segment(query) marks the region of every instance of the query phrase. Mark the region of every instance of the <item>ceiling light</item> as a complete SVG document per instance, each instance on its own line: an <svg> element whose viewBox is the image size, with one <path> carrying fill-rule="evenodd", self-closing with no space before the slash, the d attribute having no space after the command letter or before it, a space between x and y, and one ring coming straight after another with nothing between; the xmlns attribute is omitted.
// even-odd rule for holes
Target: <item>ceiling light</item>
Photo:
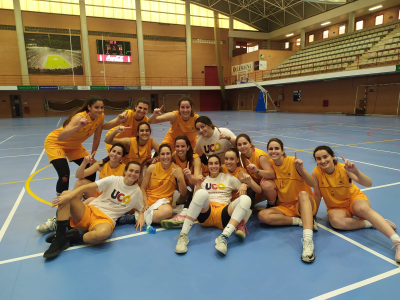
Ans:
<svg viewBox="0 0 400 300"><path fill-rule="evenodd" d="M287 34L286 37L289 37L294 35L292 32L291 34Z"/></svg>
<svg viewBox="0 0 400 300"><path fill-rule="evenodd" d="M321 26L327 25L331 23L330 21L328 22L322 23Z"/></svg>
<svg viewBox="0 0 400 300"><path fill-rule="evenodd" d="M371 11L377 9L382 8L382 5L378 5L380 6L373 7L368 10Z"/></svg>

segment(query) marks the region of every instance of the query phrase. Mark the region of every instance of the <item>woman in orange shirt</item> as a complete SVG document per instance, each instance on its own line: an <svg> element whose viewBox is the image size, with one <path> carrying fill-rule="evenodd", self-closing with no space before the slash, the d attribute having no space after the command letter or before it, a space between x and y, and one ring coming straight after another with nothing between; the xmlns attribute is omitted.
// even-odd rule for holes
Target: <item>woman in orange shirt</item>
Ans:
<svg viewBox="0 0 400 300"><path fill-rule="evenodd" d="M162 116L161 113L163 106L158 109L154 109L153 115L149 119L149 124L156 124L169 121L171 125L171 127L164 138L161 144L168 144L173 150L176 137L183 135L187 136L191 144L193 150L195 146L197 139L197 131L195 127L195 121L199 116L193 112L193 104L192 100L188 97L184 97L179 100L178 104L179 110L171 112L166 113Z"/></svg>
<svg viewBox="0 0 400 300"><path fill-rule="evenodd" d="M83 106L65 120L62 127L51 132L47 137L44 144L45 150L50 162L56 170L59 178L57 182L56 189L58 195L69 188L69 183L70 171L67 159L74 162L80 166L85 156L90 156L87 150L83 147L82 143L94 134L92 149L92 159L99 146L102 130L111 128L117 121L112 121L103 125L104 119L104 109L103 98L95 96L90 96L85 102ZM95 182L96 172L86 178L92 182ZM125 118L122 113L116 120ZM90 166L88 163L86 167Z"/></svg>
<svg viewBox="0 0 400 300"><path fill-rule="evenodd" d="M297 158L297 154L293 157L286 156L282 141L276 138L273 138L268 141L267 148L270 162L276 175L274 180L277 187L277 191L278 197L277 202L277 206L260 211L258 215L259 220L266 224L275 226L290 225L303 226L303 252L300 258L305 262L311 263L315 260L313 240L313 229L318 230L312 218L317 212L319 205L319 201L313 200L311 187L316 185L314 178L307 172L303 165L303 161Z"/></svg>
<svg viewBox="0 0 400 300"><path fill-rule="evenodd" d="M323 198L327 208L328 218L332 227L342 230L352 230L364 228L375 228L391 239L396 248L395 261L400 264L400 237L395 231L397 228L393 222L386 220L379 214L371 208L370 203L365 195L353 182L369 187L373 185L370 178L358 170L355 164L347 160L342 156L344 164L337 162L333 150L327 146L319 146L314 150L313 155L317 165L313 170L312 175L317 182L317 184L314 189L314 195L317 202ZM358 219L353 218L354 214Z"/></svg>
<svg viewBox="0 0 400 300"><path fill-rule="evenodd" d="M253 146L250 137L246 134L239 134L236 139L236 147L241 153L241 158L244 168L246 168L250 175L257 184L261 187L263 194L266 198L268 202L268 206L273 206L275 203L277 197L276 186L272 179L276 176L268 158L267 153Z"/></svg>
<svg viewBox="0 0 400 300"><path fill-rule="evenodd" d="M170 146L167 144L161 144L159 148L159 157L160 161L149 166L146 172L141 185L145 210L145 218L147 226L152 222L160 224L162 220L172 217L172 200L175 190L178 189L181 195L185 196L187 193L187 189L183 173L181 168L172 163L172 152Z"/></svg>

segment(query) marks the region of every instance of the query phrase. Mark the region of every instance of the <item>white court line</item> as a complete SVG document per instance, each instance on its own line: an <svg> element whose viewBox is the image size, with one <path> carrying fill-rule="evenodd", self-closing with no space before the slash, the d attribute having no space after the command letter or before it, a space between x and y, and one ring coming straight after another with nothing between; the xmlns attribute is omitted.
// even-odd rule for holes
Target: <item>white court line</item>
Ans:
<svg viewBox="0 0 400 300"><path fill-rule="evenodd" d="M6 139L1 142L0 143L1 144L15 136L15 135L12 136Z"/></svg>
<svg viewBox="0 0 400 300"><path fill-rule="evenodd" d="M61 118L60 118L56 126L57 128L61 120Z"/></svg>
<svg viewBox="0 0 400 300"><path fill-rule="evenodd" d="M392 259L389 259L389 258L365 246L341 234L331 229L326 227L323 225L319 223L317 223L318 227L320 227L333 234L351 243L368 252L392 264L398 267L400 266Z"/></svg>
<svg viewBox="0 0 400 300"><path fill-rule="evenodd" d="M398 171L400 171L400 169L398 169L387 167L374 164L364 162L358 161L356 161L351 159L348 161L355 162L368 165L374 166L387 169Z"/></svg>
<svg viewBox="0 0 400 300"><path fill-rule="evenodd" d="M6 156L0 157L1 158L11 158L16 157L31 156L36 156L41 154L27 154L29 155L24 155L10 156Z"/></svg>
<svg viewBox="0 0 400 300"><path fill-rule="evenodd" d="M310 299L311 300L319 300L328 299L344 293L348 292L373 283L389 277L400 273L400 268L396 268L396 269L383 273L356 283L338 289ZM382 294L382 299L385 298Z"/></svg>
<svg viewBox="0 0 400 300"><path fill-rule="evenodd" d="M371 187L363 189L360 190L363 191L364 191L376 189L390 186L399 185L400 183L400 182L395 182L397 183L393 183L379 186Z"/></svg>
<svg viewBox="0 0 400 300"><path fill-rule="evenodd" d="M32 258L37 257L43 256L44 253L36 253L38 254L34 254L6 260L0 261L0 265L28 259ZM119 240L121 240L129 238L146 234L150 234L146 232L148 231L143 231L136 233L119 237L108 239L102 242L103 243L107 243ZM94 246L92 245L78 245L80 246L71 247L65 250L66 251L74 250L82 248ZM165 230L164 228L160 228L156 230L157 232Z"/></svg>
<svg viewBox="0 0 400 300"><path fill-rule="evenodd" d="M33 147L28 147L18 148L14 148L0 149L0 151L9 150L19 150L26 149L37 148L41 148L44 146L37 146Z"/></svg>

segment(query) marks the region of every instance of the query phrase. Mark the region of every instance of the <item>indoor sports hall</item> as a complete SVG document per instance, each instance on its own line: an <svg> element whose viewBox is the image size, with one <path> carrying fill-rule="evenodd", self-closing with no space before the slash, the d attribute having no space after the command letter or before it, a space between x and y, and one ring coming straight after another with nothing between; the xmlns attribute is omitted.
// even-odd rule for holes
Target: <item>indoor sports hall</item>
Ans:
<svg viewBox="0 0 400 300"><path fill-rule="evenodd" d="M270 226L259 221L257 215L267 207L267 201L258 202L246 225L248 230L245 240L230 234L226 256L217 251L215 241L222 231L215 227L204 227L195 221L188 236L190 241L185 255L174 252L181 229L165 229L154 222L155 233L135 230L134 224L117 225L109 237L101 243L72 245L52 259L42 257L50 245L45 239L52 233L39 234L36 227L56 215L56 208L51 208L59 178L43 144L49 134L62 126L69 115L74 117L86 98L96 95L104 105L104 123L112 122L129 111L137 111L140 103L146 103L148 119L157 114L181 113L180 100L189 98L191 111L201 116L207 116L216 127L229 129L235 136L244 133L251 138L253 146L266 152L268 142L272 137L282 140L286 154L302 160L304 167L310 174L317 164L313 156L314 149L322 144L331 147L339 163L348 160L373 181L369 188L355 183L369 200L372 209L400 227L400 147L400 20L400 0L306 0L204 1L158 0L112 1L70 0L66 1L0 0L0 180L0 299L118 299L127 297L141 299L399 299L400 264L395 261L396 245L377 229L338 230L329 223L326 204L322 200L314 219L319 229L313 233L315 260L312 264L301 261L303 228L298 226ZM89 133L81 145L91 153L94 137L98 134L101 140L94 158L99 161L107 156L105 140L108 129ZM151 137L160 144L173 125L166 121L155 124L151 122ZM70 161L69 190L74 187L78 165ZM48 63L56 57L59 63Z"/></svg>

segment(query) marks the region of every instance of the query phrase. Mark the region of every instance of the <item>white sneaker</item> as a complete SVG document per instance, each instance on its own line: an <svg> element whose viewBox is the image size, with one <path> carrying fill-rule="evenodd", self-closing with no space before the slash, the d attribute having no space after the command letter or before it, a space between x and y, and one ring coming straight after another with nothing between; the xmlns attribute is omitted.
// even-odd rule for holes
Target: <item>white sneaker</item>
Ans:
<svg viewBox="0 0 400 300"><path fill-rule="evenodd" d="M314 248L313 242L312 239L302 239L303 245L303 252L301 256L302 261L309 263L311 263L315 261Z"/></svg>
<svg viewBox="0 0 400 300"><path fill-rule="evenodd" d="M54 217L47 219L47 221L43 224L42 224L36 227L36 231L41 234L45 234L52 231L55 231L57 227L57 218L55 217Z"/></svg>
<svg viewBox="0 0 400 300"><path fill-rule="evenodd" d="M216 243L215 248L221 253L225 255L226 255L227 251L227 244L230 238L221 233L216 239L215 242Z"/></svg>
<svg viewBox="0 0 400 300"><path fill-rule="evenodd" d="M177 243L176 247L175 248L175 252L179 254L183 254L187 252L187 246L189 242L188 235L189 234L181 233L180 234Z"/></svg>

